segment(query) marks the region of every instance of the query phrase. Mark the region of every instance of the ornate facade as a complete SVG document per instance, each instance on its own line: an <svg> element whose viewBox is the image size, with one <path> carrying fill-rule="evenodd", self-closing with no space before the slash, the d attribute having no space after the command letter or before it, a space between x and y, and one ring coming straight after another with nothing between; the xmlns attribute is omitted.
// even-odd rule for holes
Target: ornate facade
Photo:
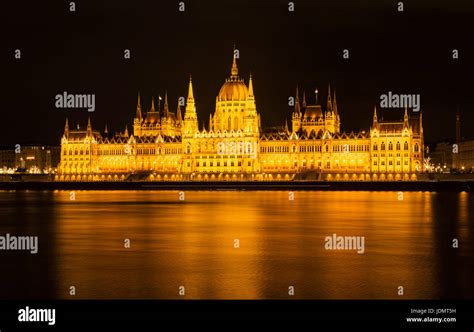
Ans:
<svg viewBox="0 0 474 332"><path fill-rule="evenodd" d="M183 118L180 100L175 113L170 111L166 94L163 109L156 109L153 98L149 112L144 113L139 95L133 126L133 133L129 136L128 129L110 138L106 129L103 134L92 129L90 119L85 130L70 130L67 119L61 143L61 160L56 179L62 181L179 181L183 180L212 181L242 180L246 181L299 180L365 180L369 181L388 180L417 180L417 174L423 171L423 137L422 116L410 118L406 109L402 120L394 122L380 121L375 109L372 124L369 130L356 133L341 132L341 121L336 99L336 92L332 96L329 88L325 111L317 102L313 105L307 104L304 92L301 102L297 88L290 131L287 125L262 131L251 75L247 84L239 77L236 58L234 56L230 77L226 79L216 99L215 112L210 114L208 126L199 127L191 78Z"/></svg>

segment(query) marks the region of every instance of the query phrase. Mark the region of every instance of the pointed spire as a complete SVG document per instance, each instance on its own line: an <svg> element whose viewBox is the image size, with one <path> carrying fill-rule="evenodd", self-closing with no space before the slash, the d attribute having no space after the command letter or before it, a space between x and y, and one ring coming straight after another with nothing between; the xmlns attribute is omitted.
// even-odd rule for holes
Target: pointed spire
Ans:
<svg viewBox="0 0 474 332"><path fill-rule="evenodd" d="M424 132L423 131L422 118L422 111L420 111L419 122L420 129L420 133Z"/></svg>
<svg viewBox="0 0 474 332"><path fill-rule="evenodd" d="M327 111L332 111L331 95L330 87L330 83L328 86L328 94L327 107Z"/></svg>
<svg viewBox="0 0 474 332"><path fill-rule="evenodd" d="M254 97L253 88L252 75L250 72L249 85L249 97Z"/></svg>
<svg viewBox="0 0 474 332"><path fill-rule="evenodd" d="M334 95L333 106L334 114L337 115L338 115L337 105L336 94L336 89L334 89Z"/></svg>
<svg viewBox="0 0 474 332"><path fill-rule="evenodd" d="M106 134L107 136L108 132L108 127L106 123L105 125L104 134Z"/></svg>
<svg viewBox="0 0 474 332"><path fill-rule="evenodd" d="M142 118L141 105L140 96L140 92L138 92L137 108L136 111L136 119L137 117L140 121Z"/></svg>
<svg viewBox="0 0 474 332"><path fill-rule="evenodd" d="M68 137L69 133L69 131L68 118L66 118L64 132L64 136Z"/></svg>
<svg viewBox="0 0 474 332"><path fill-rule="evenodd" d="M92 129L90 117L88 119L87 131L87 135L91 135L92 133Z"/></svg>
<svg viewBox="0 0 474 332"><path fill-rule="evenodd" d="M232 78L236 78L238 75L238 69L236 59L235 45L234 44L233 57L233 62L231 70L231 76Z"/></svg>
<svg viewBox="0 0 474 332"><path fill-rule="evenodd" d="M285 119L285 132L289 133L287 132L289 132L287 119Z"/></svg>
<svg viewBox="0 0 474 332"><path fill-rule="evenodd" d="M295 113L298 114L300 113L299 95L298 88L298 84L296 87L295 105Z"/></svg>
<svg viewBox="0 0 474 332"><path fill-rule="evenodd" d="M152 100L150 112L155 112L155 106L153 105L155 105L154 101L154 97L152 95Z"/></svg>
<svg viewBox="0 0 474 332"><path fill-rule="evenodd" d="M168 108L168 104L167 91L165 91L165 95L164 108L164 114L165 118L168 118L168 113L169 109Z"/></svg>
<svg viewBox="0 0 474 332"><path fill-rule="evenodd" d="M377 115L377 110L375 105L374 108L373 122L374 128L377 124L378 120Z"/></svg>
<svg viewBox="0 0 474 332"><path fill-rule="evenodd" d="M305 108L306 108L306 102L305 89L303 92L303 96L302 107Z"/></svg>
<svg viewBox="0 0 474 332"><path fill-rule="evenodd" d="M210 114L209 117L209 131L213 130L212 129L212 114Z"/></svg>
<svg viewBox="0 0 474 332"><path fill-rule="evenodd" d="M192 79L191 74L190 77L188 91L188 101L193 100L194 100L193 94Z"/></svg>
<svg viewBox="0 0 474 332"><path fill-rule="evenodd" d="M126 125L124 135L125 137L129 137L128 129L128 125Z"/></svg>
<svg viewBox="0 0 474 332"><path fill-rule="evenodd" d="M404 121L406 123L408 123L408 114L407 107L405 106Z"/></svg>
<svg viewBox="0 0 474 332"><path fill-rule="evenodd" d="M178 97L177 110L177 118L179 123L182 123L182 114L181 112L180 101Z"/></svg>

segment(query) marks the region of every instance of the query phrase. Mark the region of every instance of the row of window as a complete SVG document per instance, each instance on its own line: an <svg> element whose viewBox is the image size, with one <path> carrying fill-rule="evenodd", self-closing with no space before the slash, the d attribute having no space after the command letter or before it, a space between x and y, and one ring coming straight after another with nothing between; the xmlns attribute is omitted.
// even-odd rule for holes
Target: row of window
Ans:
<svg viewBox="0 0 474 332"><path fill-rule="evenodd" d="M391 159L389 162L388 160L388 165L391 166L393 165L393 161ZM401 165L401 161L399 160L397 160L396 163L397 166L400 166ZM375 166L379 165L378 164L377 160L374 160L373 165ZM381 161L380 165L383 166L385 166L385 161ZM405 166L408 166L408 160L405 160L404 163Z"/></svg>
<svg viewBox="0 0 474 332"><path fill-rule="evenodd" d="M220 161L215 162L211 161L210 162L202 161L203 162L197 161L196 164L197 167L208 167L206 166L212 167L217 166L215 167L220 167L222 163L222 165L223 167L227 167L228 165L231 167L237 166L241 167L242 165L242 161L239 161L236 163L233 161L230 162L224 161L221 163ZM251 166L251 161L248 161L247 166ZM187 167L190 167L190 162L187 162Z"/></svg>
<svg viewBox="0 0 474 332"><path fill-rule="evenodd" d="M285 152L289 152L289 147L287 146L262 146L260 149L261 152L263 153L268 152L272 153L276 152L278 153Z"/></svg>
<svg viewBox="0 0 474 332"><path fill-rule="evenodd" d="M73 150L69 150L69 152L65 149L63 150L63 154L64 156L68 155L72 156L73 154L75 155L88 155L89 153L89 149L83 150L82 149L78 150L74 150L74 153L73 152Z"/></svg>
<svg viewBox="0 0 474 332"><path fill-rule="evenodd" d="M384 151L385 149L386 151L386 146L385 142L382 142L380 145L380 150ZM403 149L408 152L409 148L408 142L404 142L404 146ZM388 144L388 149L389 151L393 150L393 144L394 143L390 142ZM414 152L419 152L419 145L416 143L414 146ZM401 146L400 142L397 142L396 145L396 149L397 151L401 150ZM373 150L376 151L378 150L379 146L375 143L373 146Z"/></svg>
<svg viewBox="0 0 474 332"><path fill-rule="evenodd" d="M380 157L386 157L386 154L381 152ZM396 153L396 157L401 157L401 153ZM379 154L375 153L373 155L374 158L378 157L378 155ZM393 157L393 155L394 154L390 153L389 152L388 157ZM404 157L409 157L408 153L404 153Z"/></svg>
<svg viewBox="0 0 474 332"><path fill-rule="evenodd" d="M369 152L369 145L359 145L344 144L340 145L332 145L332 152ZM321 152L323 147L318 145L314 145L308 146L304 145L299 147L299 152L297 146L292 146L291 150L293 153L300 152ZM289 152L289 146L261 146L260 150L262 153L285 152ZM330 148L328 144L324 148L325 152L329 152Z"/></svg>
<svg viewBox="0 0 474 332"><path fill-rule="evenodd" d="M333 152L364 152L369 151L369 145L354 145L344 144L342 145L335 145L331 148ZM290 150L288 146L262 146L259 152L266 153L286 153ZM97 155L117 155L130 154L130 148L127 154L127 149L121 150L108 150L99 150ZM299 146L299 152L321 152L321 146ZM146 149L148 148L140 148L136 150L138 155L154 155L156 151L154 148ZM181 149L177 148L164 148L164 154L181 154ZM84 150L74 150L74 155L89 155L89 149ZM67 150L63 150L63 155L73 155L73 150L69 150L67 154ZM385 152L386 148L384 141L380 145L380 150ZM389 152L393 150L393 146L392 142L389 142L388 147ZM419 152L419 145L415 143L414 152ZM373 144L373 151L378 151L378 144ZM398 141L396 145L396 150L399 151L401 146ZM404 150L408 151L408 143L404 142ZM295 154L298 149L295 145L291 150ZM325 152L329 152L329 145L325 145ZM189 145L186 150L188 154L192 151ZM200 144L198 150L201 151ZM205 149L207 149L207 145L206 143Z"/></svg>

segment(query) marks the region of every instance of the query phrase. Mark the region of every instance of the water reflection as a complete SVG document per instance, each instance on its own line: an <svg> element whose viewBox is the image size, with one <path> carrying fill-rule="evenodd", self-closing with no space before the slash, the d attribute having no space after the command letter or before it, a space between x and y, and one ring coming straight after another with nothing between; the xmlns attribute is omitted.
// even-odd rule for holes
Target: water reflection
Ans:
<svg viewBox="0 0 474 332"><path fill-rule="evenodd" d="M289 200L288 192L247 192L218 191L186 192L185 201L180 201L178 191L76 191L76 199L71 202L69 192L52 192L0 192L0 236L7 232L40 236L40 254L36 257L22 253L0 252L0 267L12 273L1 277L0 295L5 298L28 297L69 298L69 286L76 286L76 298L180 298L177 287L185 286L186 298L224 299L259 298L375 299L398 298L398 286L404 286L405 298L474 298L472 257L474 253L474 244L469 239L473 232L473 223L469 220L474 201L473 195L466 193L405 192L401 201L397 192L295 192L294 200ZM332 235L365 237L365 253L360 255L353 251L329 251L324 249L324 238ZM295 297L288 296L288 286L295 286ZM452 249L453 238L459 239L459 249ZM124 239L131 240L131 248L124 248ZM240 248L233 247L237 238Z"/></svg>

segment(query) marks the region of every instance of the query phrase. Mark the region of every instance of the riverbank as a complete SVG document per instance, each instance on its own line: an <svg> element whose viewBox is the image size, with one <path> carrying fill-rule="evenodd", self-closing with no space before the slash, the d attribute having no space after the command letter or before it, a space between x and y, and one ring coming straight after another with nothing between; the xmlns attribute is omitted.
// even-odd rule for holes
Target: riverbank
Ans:
<svg viewBox="0 0 474 332"><path fill-rule="evenodd" d="M289 182L285 181L265 182L243 182L239 181L235 182L160 182L48 182L42 181L16 182L12 181L8 182L0 182L0 190L254 190L291 190L330 191L429 191L472 192L474 188L474 180L447 180L443 181L401 181L371 182L339 181L295 181Z"/></svg>

